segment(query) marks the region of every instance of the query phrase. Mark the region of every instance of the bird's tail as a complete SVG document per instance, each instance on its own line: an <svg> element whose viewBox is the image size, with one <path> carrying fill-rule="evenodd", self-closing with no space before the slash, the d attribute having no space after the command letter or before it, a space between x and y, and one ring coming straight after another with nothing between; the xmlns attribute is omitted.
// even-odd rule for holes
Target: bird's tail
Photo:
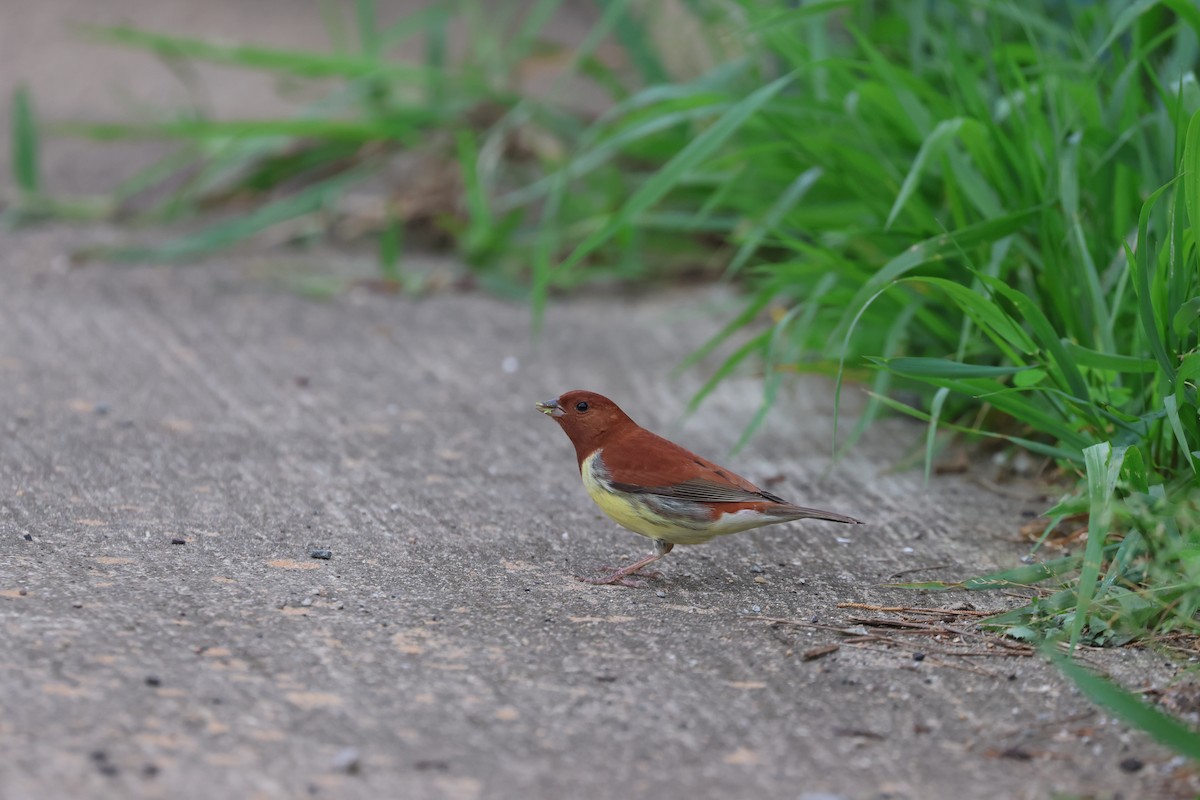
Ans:
<svg viewBox="0 0 1200 800"><path fill-rule="evenodd" d="M772 513L791 519L814 519L838 522L848 524L863 524L859 519L833 512L787 504L783 504L772 510Z"/></svg>

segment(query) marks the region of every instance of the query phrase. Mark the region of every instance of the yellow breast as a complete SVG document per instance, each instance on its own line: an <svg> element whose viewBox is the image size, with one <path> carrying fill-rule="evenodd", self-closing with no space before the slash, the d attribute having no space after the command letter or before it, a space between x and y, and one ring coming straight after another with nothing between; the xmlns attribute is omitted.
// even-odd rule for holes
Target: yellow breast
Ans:
<svg viewBox="0 0 1200 800"><path fill-rule="evenodd" d="M711 530L699 530L695 527L684 526L657 513L635 495L624 494L613 489L607 471L600 458L602 450L598 450L585 459L581 466L581 472L583 483L589 495L605 514L622 527L644 536L677 544L697 544L708 540L725 531Z"/></svg>

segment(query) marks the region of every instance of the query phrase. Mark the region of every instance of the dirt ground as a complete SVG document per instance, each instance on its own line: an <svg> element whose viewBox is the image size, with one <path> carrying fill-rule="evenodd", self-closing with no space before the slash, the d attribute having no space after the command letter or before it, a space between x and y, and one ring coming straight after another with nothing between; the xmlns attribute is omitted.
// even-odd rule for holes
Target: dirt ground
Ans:
<svg viewBox="0 0 1200 800"><path fill-rule="evenodd" d="M995 646L987 657L946 656L954 642L862 625L856 618L889 615L840 603L994 609L1017 601L1004 595L888 589L894 580L954 579L1020 563L1019 525L1049 504L1042 488L1016 482L992 491L987 466L923 483L919 470L899 469L923 431L898 419L880 424L846 460L831 467L832 384L816 378L792 385L760 436L738 457L727 454L760 399L753 375L728 381L691 419L679 420L705 369L672 374L680 359L738 309L736 298L716 290L564 300L551 307L543 336L532 340L528 310L472 291L416 299L355 292L315 301L279 285L282 255L258 252L185 268L68 266L72 249L128 235L115 229L50 226L0 233L0 794L5 800L66 797L594 797L1003 798L1188 796L1185 767L1167 751L1098 711L1044 662ZM591 388L612 396L636 419L797 502L843 511L868 523L854 530L828 523L791 524L674 551L648 590L582 585L574 576L647 553L647 543L604 519L583 493L569 441L532 404L571 388ZM61 0L25 6L0 26L0 91L28 80L46 116L102 118L118 97L169 103L171 78L152 60L74 43L61 24L81 17L296 45L320 43L319 15L281 0L252 4ZM98 191L147 153L72 143L48 148L51 188ZM1161 685L1171 666L1150 651L1089 652L1087 660L1133 686ZM228 72L205 76L227 107L263 109L270 84L227 87ZM848 414L862 404L849 390Z"/></svg>

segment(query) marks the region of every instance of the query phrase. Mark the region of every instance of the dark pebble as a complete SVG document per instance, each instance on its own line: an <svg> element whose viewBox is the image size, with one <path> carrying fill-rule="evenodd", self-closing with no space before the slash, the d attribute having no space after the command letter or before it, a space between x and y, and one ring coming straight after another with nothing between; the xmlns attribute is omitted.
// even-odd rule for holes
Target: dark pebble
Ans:
<svg viewBox="0 0 1200 800"><path fill-rule="evenodd" d="M154 675L150 675L145 677L145 685L153 687L157 687L161 685L161 680L158 676Z"/></svg>
<svg viewBox="0 0 1200 800"><path fill-rule="evenodd" d="M24 540L28 542L32 542L33 538L31 534L26 533L25 535L24 533Z"/></svg>
<svg viewBox="0 0 1200 800"><path fill-rule="evenodd" d="M331 766L335 771L344 772L348 774L355 774L359 772L361 765L361 756L359 751L354 747L345 748L335 755L331 762Z"/></svg>
<svg viewBox="0 0 1200 800"><path fill-rule="evenodd" d="M89 755L101 773L107 776L115 776L119 771L118 767L109 761L107 752L103 750L94 750Z"/></svg>
<svg viewBox="0 0 1200 800"><path fill-rule="evenodd" d="M448 771L450 767L449 763L442 760L432 759L418 760L414 764L414 768L420 771Z"/></svg>
<svg viewBox="0 0 1200 800"><path fill-rule="evenodd" d="M106 404L102 403L99 403L94 406L94 413L101 416L107 415L110 411L110 407Z"/></svg>
<svg viewBox="0 0 1200 800"><path fill-rule="evenodd" d="M186 545L186 540L182 538L176 537L177 538L172 538L171 543L173 545Z"/></svg>
<svg viewBox="0 0 1200 800"><path fill-rule="evenodd" d="M316 559L320 559L327 560L332 558L332 551L328 549L322 549L318 548L310 551L310 557Z"/></svg>
<svg viewBox="0 0 1200 800"><path fill-rule="evenodd" d="M83 603L79 601L77 601L72 603L73 608L79 609L83 608Z"/></svg>
<svg viewBox="0 0 1200 800"><path fill-rule="evenodd" d="M919 662L923 661L925 658L925 654L922 652L915 652L911 655L913 660Z"/></svg>
<svg viewBox="0 0 1200 800"><path fill-rule="evenodd" d="M1000 754L1002 758L1010 759L1020 761L1030 761L1033 757L1031 753L1019 747L1012 747L1005 750Z"/></svg>
<svg viewBox="0 0 1200 800"><path fill-rule="evenodd" d="M155 763L147 763L142 768L141 772L144 777L149 778L154 778L159 774L160 768Z"/></svg>
<svg viewBox="0 0 1200 800"><path fill-rule="evenodd" d="M1119 765L1122 770L1126 772L1133 773L1140 771L1144 766L1144 762L1135 757L1129 757L1120 761Z"/></svg>

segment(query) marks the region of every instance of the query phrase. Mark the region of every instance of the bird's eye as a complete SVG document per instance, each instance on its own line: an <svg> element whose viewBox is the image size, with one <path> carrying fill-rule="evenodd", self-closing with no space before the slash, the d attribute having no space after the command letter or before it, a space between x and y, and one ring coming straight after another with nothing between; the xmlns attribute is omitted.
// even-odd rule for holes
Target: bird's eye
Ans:
<svg viewBox="0 0 1200 800"><path fill-rule="evenodd" d="M583 413L587 411L589 407L588 403L584 401L579 401L575 407L578 413Z"/></svg>

